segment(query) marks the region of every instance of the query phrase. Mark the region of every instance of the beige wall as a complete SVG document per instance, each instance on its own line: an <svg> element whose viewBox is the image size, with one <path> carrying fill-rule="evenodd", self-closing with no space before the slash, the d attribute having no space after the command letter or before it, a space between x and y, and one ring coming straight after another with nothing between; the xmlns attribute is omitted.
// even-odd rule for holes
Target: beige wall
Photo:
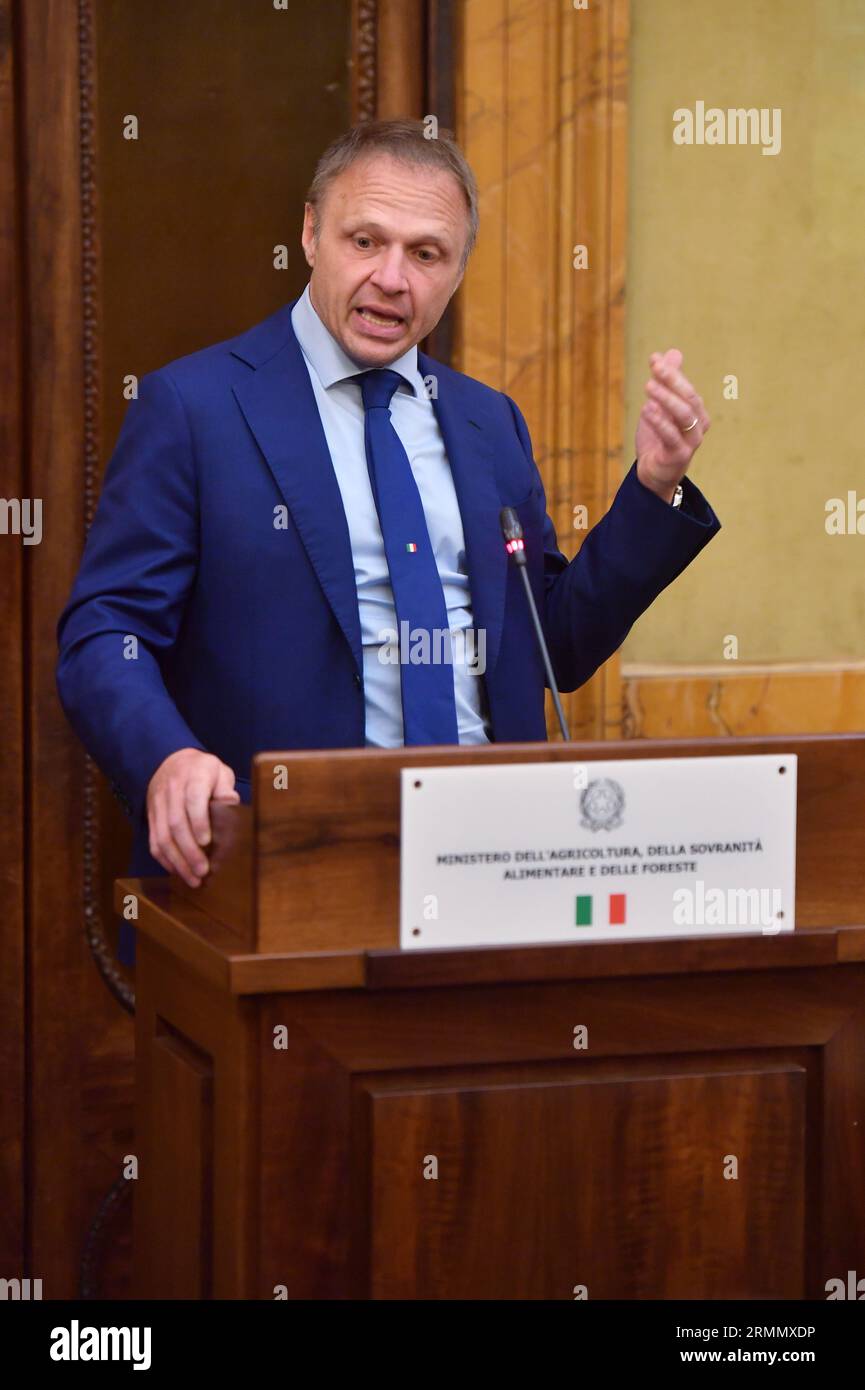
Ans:
<svg viewBox="0 0 865 1390"><path fill-rule="evenodd" d="M622 653L627 664L720 662L725 634L738 635L740 663L767 661L851 661L865 656L865 536L827 536L824 503L853 489L865 497L865 0L632 0L629 226L627 284L627 438L632 441L651 350L676 345L685 352L685 368L705 398L715 426L694 463L693 476L716 508L725 530L636 626ZM773 158L750 146L678 146L673 143L673 111L701 100L708 106L782 108L782 150ZM723 379L731 372L739 379L739 401L722 399Z"/></svg>

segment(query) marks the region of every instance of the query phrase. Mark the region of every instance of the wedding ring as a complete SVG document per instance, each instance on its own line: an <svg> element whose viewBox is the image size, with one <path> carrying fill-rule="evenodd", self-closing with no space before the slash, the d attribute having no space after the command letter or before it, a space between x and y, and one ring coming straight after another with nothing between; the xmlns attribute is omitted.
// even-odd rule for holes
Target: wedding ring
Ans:
<svg viewBox="0 0 865 1390"><path fill-rule="evenodd" d="M684 428L682 432L685 433L689 432L695 428L699 422L699 418L695 415L694 419L690 425Z"/></svg>

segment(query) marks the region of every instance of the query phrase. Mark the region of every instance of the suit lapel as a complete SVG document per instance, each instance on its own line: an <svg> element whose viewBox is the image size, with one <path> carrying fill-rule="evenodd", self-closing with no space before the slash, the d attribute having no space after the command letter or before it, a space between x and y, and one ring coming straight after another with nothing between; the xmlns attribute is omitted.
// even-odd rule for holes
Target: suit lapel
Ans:
<svg viewBox="0 0 865 1390"><path fill-rule="evenodd" d="M362 643L351 542L342 499L303 354L290 322L294 301L238 339L231 351L256 370L233 391L289 510L326 597L362 672ZM464 378L420 352L417 361L422 376L437 378L439 395L432 402L450 463L463 525L475 629L486 630L486 671L494 669L501 642L508 563L498 520L502 502L496 482L491 427L482 408L472 401Z"/></svg>
<svg viewBox="0 0 865 1390"><path fill-rule="evenodd" d="M302 351L291 326L291 304L265 323L283 328L282 315L286 315L287 331L282 334L282 345L273 352L273 333L264 341L252 330L235 345L235 354L257 368L234 393L286 503L326 597L354 655L358 671L363 669L361 634L352 551L343 502Z"/></svg>
<svg viewBox="0 0 865 1390"><path fill-rule="evenodd" d="M493 671L499 651L503 624L507 568L507 560L499 519L502 502L496 481L491 426L484 413L470 397L465 378L420 352L417 361L423 378L436 377L438 392L433 404L451 467L464 530L474 627L486 631L486 672Z"/></svg>

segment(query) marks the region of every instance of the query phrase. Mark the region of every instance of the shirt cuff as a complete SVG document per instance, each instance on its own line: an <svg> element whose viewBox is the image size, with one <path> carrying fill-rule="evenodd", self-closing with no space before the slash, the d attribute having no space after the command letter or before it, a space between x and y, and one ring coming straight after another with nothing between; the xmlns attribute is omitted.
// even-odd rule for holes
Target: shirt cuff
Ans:
<svg viewBox="0 0 865 1390"><path fill-rule="evenodd" d="M685 517L689 520L703 526L718 526L719 522L708 502L700 490L686 474L681 480L683 494L680 506L675 508L642 483L637 472L637 462L635 459L631 471L635 481L642 490L655 498L659 506Z"/></svg>

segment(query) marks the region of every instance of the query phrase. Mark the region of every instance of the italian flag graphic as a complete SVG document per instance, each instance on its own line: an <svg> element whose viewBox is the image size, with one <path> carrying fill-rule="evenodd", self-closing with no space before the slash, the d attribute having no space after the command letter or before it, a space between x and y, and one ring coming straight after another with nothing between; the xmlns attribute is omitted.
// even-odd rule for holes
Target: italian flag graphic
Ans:
<svg viewBox="0 0 865 1390"><path fill-rule="evenodd" d="M601 918L603 914L603 895L597 895L597 920L595 920L595 895L578 895L576 899L575 926L603 925ZM608 904L606 925L626 925L626 894L622 893L607 894Z"/></svg>

